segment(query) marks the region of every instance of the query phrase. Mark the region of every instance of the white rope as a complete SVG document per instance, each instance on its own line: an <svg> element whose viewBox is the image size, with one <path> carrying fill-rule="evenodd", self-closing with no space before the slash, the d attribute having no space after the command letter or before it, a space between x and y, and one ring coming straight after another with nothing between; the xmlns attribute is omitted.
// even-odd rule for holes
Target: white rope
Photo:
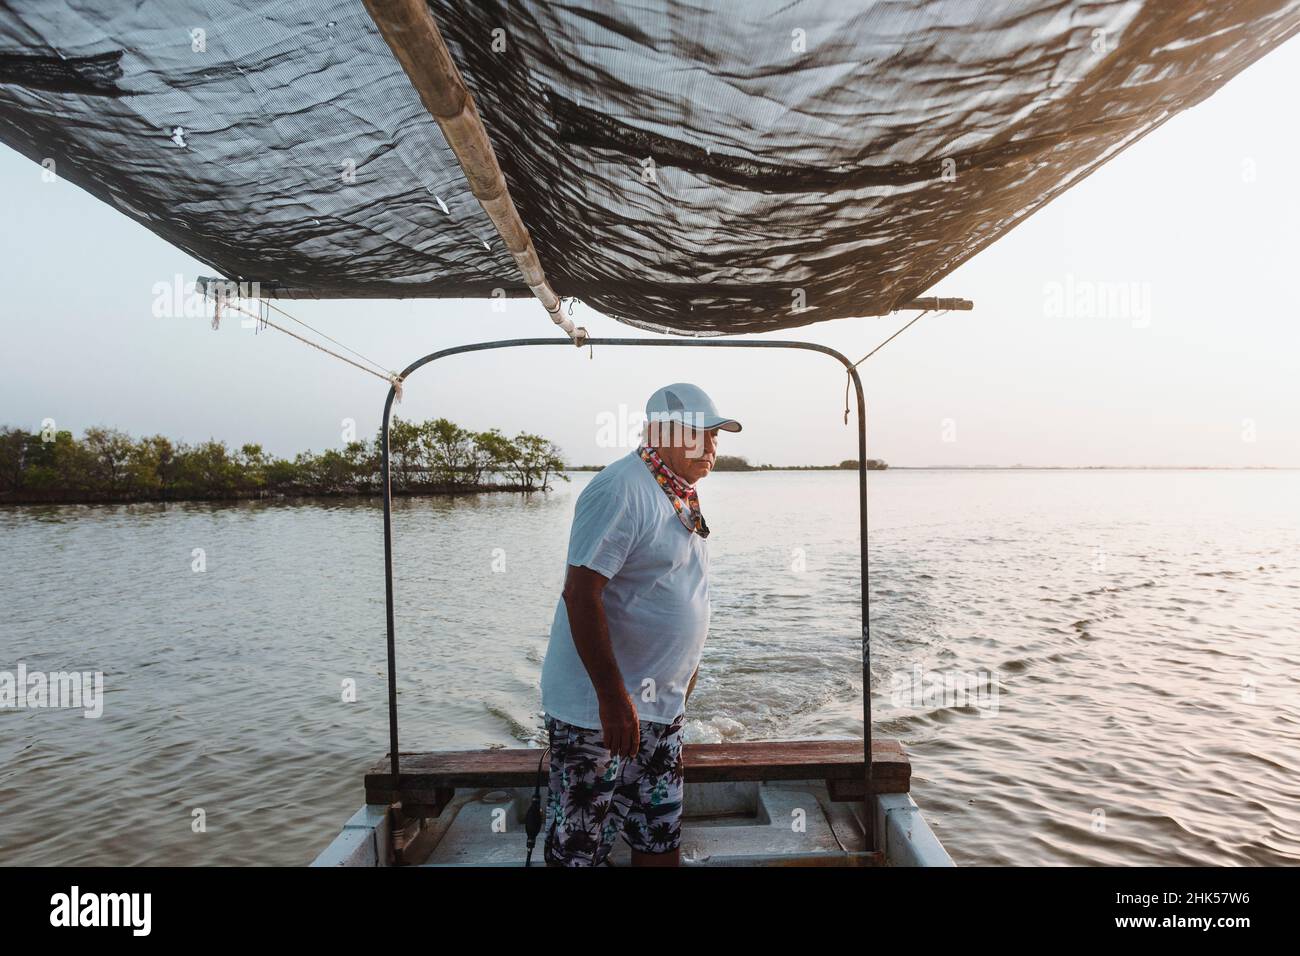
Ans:
<svg viewBox="0 0 1300 956"><path fill-rule="evenodd" d="M329 341L366 362L382 373L387 377L390 373L379 363L372 360L358 352L281 309L265 298L259 298L259 303L311 331L315 334Z"/></svg>
<svg viewBox="0 0 1300 956"><path fill-rule="evenodd" d="M217 283L214 287L214 299L216 307L214 311L213 328L217 328L223 311L237 312L250 317L263 326L270 327L322 352L389 383L393 387L397 401L401 403L403 392L403 380L397 372L382 370L382 366L294 317L263 299L257 300L262 304L323 337L381 370L376 371L327 348L273 322L264 314L256 314L237 304L231 304L221 285Z"/></svg>
<svg viewBox="0 0 1300 956"><path fill-rule="evenodd" d="M927 308L922 310L912 319L874 348L861 359L854 363L851 368L856 368L878 352L931 311ZM851 369L846 369L845 405L844 414L844 422L847 426L850 412L849 399L849 390L852 379ZM937 314L944 315L952 310L946 309Z"/></svg>

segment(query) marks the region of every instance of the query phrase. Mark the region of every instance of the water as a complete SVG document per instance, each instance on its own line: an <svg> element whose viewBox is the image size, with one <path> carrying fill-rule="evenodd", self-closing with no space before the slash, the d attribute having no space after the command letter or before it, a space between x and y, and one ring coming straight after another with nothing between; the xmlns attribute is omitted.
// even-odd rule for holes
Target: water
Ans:
<svg viewBox="0 0 1300 956"><path fill-rule="evenodd" d="M914 798L958 864L1272 864L1300 862L1300 472L897 471L872 474L872 609L876 734L902 738L914 759ZM362 773L387 751L381 515L375 500L278 504L0 508L0 670L103 670L106 684L103 718L52 709L0 711L0 864L306 864L363 801ZM700 487L710 527L715 601L712 631L688 715L694 740L862 735L855 474L819 473L714 474ZM539 673L558 589L573 498L589 474L545 496L398 501L394 515L402 749L536 745L540 738ZM953 692L912 702L902 690L939 673Z"/></svg>

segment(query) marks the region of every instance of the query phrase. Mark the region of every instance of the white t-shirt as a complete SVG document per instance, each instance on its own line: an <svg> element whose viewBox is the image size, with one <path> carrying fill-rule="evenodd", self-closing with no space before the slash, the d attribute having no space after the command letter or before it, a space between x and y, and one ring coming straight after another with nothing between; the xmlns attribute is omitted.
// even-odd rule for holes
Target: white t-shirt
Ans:
<svg viewBox="0 0 1300 956"><path fill-rule="evenodd" d="M587 567L610 579L602 592L611 646L628 691L642 721L668 722L684 712L686 690L700 659L710 620L707 541L686 528L645 462L635 450L599 472L577 498L566 564ZM543 711L576 727L601 728L598 701L592 681L574 645L565 603L562 596L557 603L542 673Z"/></svg>

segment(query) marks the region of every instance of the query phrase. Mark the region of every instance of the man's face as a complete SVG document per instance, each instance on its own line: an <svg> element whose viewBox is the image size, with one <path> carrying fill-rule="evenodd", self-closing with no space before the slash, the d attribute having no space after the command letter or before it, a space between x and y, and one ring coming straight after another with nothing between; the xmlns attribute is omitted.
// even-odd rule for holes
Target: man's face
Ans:
<svg viewBox="0 0 1300 956"><path fill-rule="evenodd" d="M670 469L690 484L694 484L710 473L716 461L718 437L718 429L708 430L686 426L678 422L673 422L666 428L660 427L660 442L657 446L661 457Z"/></svg>

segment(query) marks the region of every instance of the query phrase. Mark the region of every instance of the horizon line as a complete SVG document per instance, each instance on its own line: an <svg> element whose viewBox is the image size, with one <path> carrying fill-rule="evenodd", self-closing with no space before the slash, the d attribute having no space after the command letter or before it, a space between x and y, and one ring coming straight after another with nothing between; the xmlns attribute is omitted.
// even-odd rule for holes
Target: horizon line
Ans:
<svg viewBox="0 0 1300 956"><path fill-rule="evenodd" d="M1300 465L1253 465L1239 466L1217 465L986 465L890 465L882 469L868 469L873 472L911 470L932 470L941 471L964 470L1125 470L1148 471L1189 471L1300 470ZM814 470L855 472L856 468L842 468L836 465L772 465L760 464L741 469L713 469L712 473L742 473L764 471L805 471ZM584 471L601 470L608 465L567 465L564 471Z"/></svg>

